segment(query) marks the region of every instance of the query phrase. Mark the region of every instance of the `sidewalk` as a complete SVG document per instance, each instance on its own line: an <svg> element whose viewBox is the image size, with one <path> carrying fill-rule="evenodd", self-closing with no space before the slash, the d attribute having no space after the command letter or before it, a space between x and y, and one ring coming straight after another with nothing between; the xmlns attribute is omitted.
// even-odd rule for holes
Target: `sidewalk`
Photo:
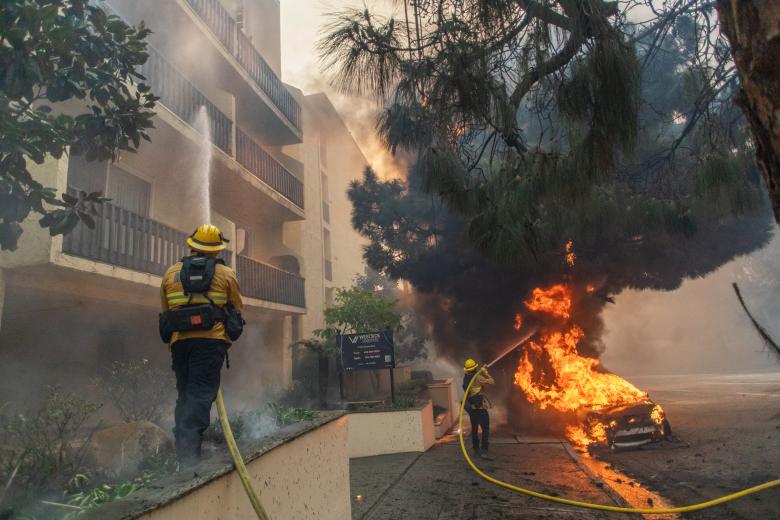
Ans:
<svg viewBox="0 0 780 520"><path fill-rule="evenodd" d="M464 461L456 437L441 441L424 454L410 453L353 459L350 464L353 519L380 520L434 520L438 519L459 520L579 519L628 518L624 515L579 509L533 498L492 485L474 474ZM567 452L566 445L555 439L521 439L506 436L495 438L491 445L491 454L497 458L494 462L474 461L487 473L501 480L552 495L611 505L623 505L618 497ZM355 498L362 494L362 500Z"/></svg>

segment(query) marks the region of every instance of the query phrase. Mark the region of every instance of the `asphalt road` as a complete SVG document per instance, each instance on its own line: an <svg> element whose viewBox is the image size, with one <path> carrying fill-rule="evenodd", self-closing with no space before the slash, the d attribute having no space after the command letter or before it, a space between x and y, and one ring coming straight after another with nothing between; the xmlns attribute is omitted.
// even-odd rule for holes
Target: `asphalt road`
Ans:
<svg viewBox="0 0 780 520"><path fill-rule="evenodd" d="M575 453L558 439L530 439L514 432L498 429L491 450L497 461L479 465L499 479L549 494L612 505L651 506L684 505L703 501L780 477L780 372L770 374L677 376L630 378L634 384L649 391L651 398L663 405L671 422L676 440L626 452L598 451L592 454ZM494 486L473 475L462 459L458 446L452 438L443 440L424 454L400 454L351 460L353 519L390 520L399 519L466 519L483 520L629 518L625 515L575 509L527 497ZM775 489L713 509L680 516L687 519L780 519L780 489Z"/></svg>
<svg viewBox="0 0 780 520"><path fill-rule="evenodd" d="M615 470L625 474L661 495L670 502L678 506L704 501L780 477L780 372L763 374L674 376L631 378L632 383L648 391L651 397L665 408L677 441L625 452L596 454L595 460L587 461L605 473ZM774 488L713 509L685 514L682 518L703 519L780 519L780 488ZM622 485L606 476L607 483Z"/></svg>

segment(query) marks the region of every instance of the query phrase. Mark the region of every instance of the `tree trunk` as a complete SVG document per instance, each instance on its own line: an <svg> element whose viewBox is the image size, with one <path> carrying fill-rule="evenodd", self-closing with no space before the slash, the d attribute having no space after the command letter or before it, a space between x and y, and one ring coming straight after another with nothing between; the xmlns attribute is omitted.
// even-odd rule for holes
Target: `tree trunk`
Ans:
<svg viewBox="0 0 780 520"><path fill-rule="evenodd" d="M780 0L717 0L717 7L723 32L731 43L732 52L741 80L741 88L734 101L740 106L751 126L756 148L757 162L766 182L776 221L780 224L780 72L778 68L780 61Z"/></svg>
<svg viewBox="0 0 780 520"><path fill-rule="evenodd" d="M327 409L327 397L329 382L329 358L327 354L322 353L318 353L318 373L319 405L321 409Z"/></svg>

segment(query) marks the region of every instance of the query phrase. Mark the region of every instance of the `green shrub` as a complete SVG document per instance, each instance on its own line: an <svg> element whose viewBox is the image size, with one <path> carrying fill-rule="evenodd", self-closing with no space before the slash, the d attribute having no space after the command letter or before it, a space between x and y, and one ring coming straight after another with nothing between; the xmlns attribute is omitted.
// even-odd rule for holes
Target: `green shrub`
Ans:
<svg viewBox="0 0 780 520"><path fill-rule="evenodd" d="M402 396L409 397L413 396L415 397L419 395L426 390L428 385L426 381L422 379L411 379L398 385L396 391L397 394Z"/></svg>
<svg viewBox="0 0 780 520"><path fill-rule="evenodd" d="M416 408L418 403L417 399L413 397L403 396L396 396L394 404L392 402L392 408L399 409L405 409Z"/></svg>
<svg viewBox="0 0 780 520"><path fill-rule="evenodd" d="M229 424L234 437L237 440L241 439L247 428L248 416L249 414L245 413L228 418ZM209 427L204 434L204 439L219 444L224 443L224 431L220 420L216 419L210 423Z"/></svg>
<svg viewBox="0 0 780 520"><path fill-rule="evenodd" d="M147 486L163 476L176 470L176 462L172 456L165 454L160 454L149 457L140 463L139 468L140 472L136 477L129 480L114 482L105 482L93 486L88 476L82 474L76 475L69 483L62 503L80 507L82 511L71 511L64 516L62 520L71 520L79 517L83 510L91 510L118 499L124 498L138 490Z"/></svg>
<svg viewBox="0 0 780 520"><path fill-rule="evenodd" d="M82 440L80 447L77 443L82 426L99 407L92 403L74 394L66 392L57 386L49 386L43 401L38 408L20 412L0 415L0 469L3 475L10 475L16 472L13 484L16 489L32 492L37 489L49 489L61 487L81 470L83 455L89 440Z"/></svg>
<svg viewBox="0 0 780 520"><path fill-rule="evenodd" d="M313 404L315 400L316 394L314 387L305 383L304 381L294 381L289 387L279 393L273 401L290 406L295 406L304 408L308 405Z"/></svg>
<svg viewBox="0 0 780 520"><path fill-rule="evenodd" d="M175 384L170 370L164 370L150 363L148 359L143 359L132 361L116 361L100 375L96 382L99 388L105 392L125 422L142 421L148 421L159 424L171 407L171 402L174 392Z"/></svg>
<svg viewBox="0 0 780 520"><path fill-rule="evenodd" d="M292 424L303 421L311 421L315 420L317 416L316 412L305 408L290 406L277 402L268 403L268 405L278 426L282 426Z"/></svg>

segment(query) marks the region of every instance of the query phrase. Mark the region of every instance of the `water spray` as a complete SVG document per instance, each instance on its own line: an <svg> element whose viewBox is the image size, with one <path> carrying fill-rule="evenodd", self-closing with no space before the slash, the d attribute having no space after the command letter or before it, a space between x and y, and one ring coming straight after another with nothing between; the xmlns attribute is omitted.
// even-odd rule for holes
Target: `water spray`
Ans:
<svg viewBox="0 0 780 520"><path fill-rule="evenodd" d="M485 365L485 368L489 368L505 357L507 355L523 345L526 342L533 336L535 335L538 329L534 327L524 335L520 341L507 349L498 356L492 361Z"/></svg>

